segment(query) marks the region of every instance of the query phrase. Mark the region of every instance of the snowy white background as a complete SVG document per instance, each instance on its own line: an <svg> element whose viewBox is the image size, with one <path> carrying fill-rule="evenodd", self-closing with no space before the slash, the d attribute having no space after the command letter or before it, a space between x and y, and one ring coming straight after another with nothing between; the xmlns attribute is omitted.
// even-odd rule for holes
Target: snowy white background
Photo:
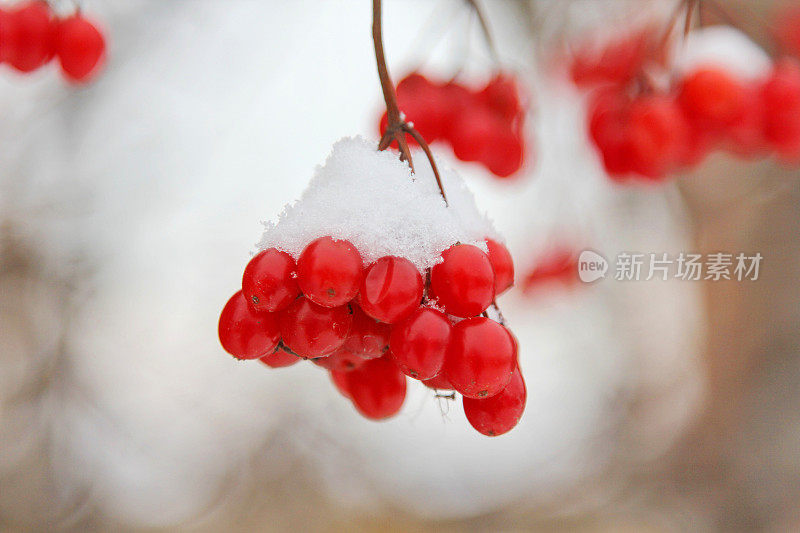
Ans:
<svg viewBox="0 0 800 533"><path fill-rule="evenodd" d="M324 372L308 364L275 371L227 358L216 340L216 321L262 231L261 221L273 218L300 193L337 138L357 134L373 136L380 103L369 31L370 11L365 2L272 2L240 1L148 2L118 0L86 3L86 9L108 24L111 44L108 68L94 85L71 89L50 70L25 79L4 72L0 78L0 213L44 259L44 268L56 276L80 256L90 265L91 277L79 287L81 303L69 325L68 387L53 400L53 456L65 499L77 487L88 487L93 504L117 520L140 525L165 525L189 519L214 502L220 485L271 437L321 471L331 498L363 509L385 500L414 514L433 517L464 517L494 510L520 500L546 501L598 475L615 457L626 401L645 391L665 391L633 449L645 456L663 452L690 419L700 394L696 364L698 297L689 284L605 282L526 299L513 292L499 303L519 338L529 396L527 410L519 426L507 436L488 440L470 429L457 402L441 406L426 389L413 383L403 411L396 419L378 424L361 419L334 391ZM539 255L561 235L613 257L620 250L675 253L689 247L680 202L673 188L625 190L606 181L584 138L579 98L564 86L527 77L535 91L537 161L519 181L495 182L479 169L441 156L458 168L509 243L520 273L534 265ZM396 80L429 51L418 32L435 12L457 28L430 54L432 68L455 69L468 18L442 15L459 12L460 2L416 2L386 1L384 30L389 61ZM508 63L528 74L534 57L522 20L493 9L504 29L495 33ZM488 75L488 61L477 33L473 34L470 76ZM284 453L259 459L281 472ZM8 457L23 453L26 441L11 443Z"/></svg>

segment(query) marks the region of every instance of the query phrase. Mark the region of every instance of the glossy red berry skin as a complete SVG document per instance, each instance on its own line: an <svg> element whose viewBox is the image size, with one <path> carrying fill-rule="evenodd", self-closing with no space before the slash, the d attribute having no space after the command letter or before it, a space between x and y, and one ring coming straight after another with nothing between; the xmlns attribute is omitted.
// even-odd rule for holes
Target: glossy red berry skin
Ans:
<svg viewBox="0 0 800 533"><path fill-rule="evenodd" d="M314 364L332 371L343 372L349 372L361 366L366 361L342 347L328 356L312 359Z"/></svg>
<svg viewBox="0 0 800 533"><path fill-rule="evenodd" d="M492 239L487 239L486 242L488 251L487 255L491 264L495 277L494 289L496 296L501 294L514 285L514 266L512 257L506 246Z"/></svg>
<svg viewBox="0 0 800 533"><path fill-rule="evenodd" d="M380 357L384 355L388 349L389 340L392 329L390 325L378 321L365 313L359 306L351 304L353 311L353 320L349 335L343 346L343 348L364 359L372 359Z"/></svg>
<svg viewBox="0 0 800 533"><path fill-rule="evenodd" d="M487 436L498 436L508 432L516 426L524 412L527 396L525 384L519 369L515 369L507 386L499 393L492 397L483 399L463 398L463 408L468 421L480 433Z"/></svg>
<svg viewBox="0 0 800 533"><path fill-rule="evenodd" d="M390 339L390 352L399 369L405 374L415 379L424 380L432 379L439 374L443 365L449 342L451 331L451 324L447 317L439 311L429 308L421 308L414 312L410 317L394 326Z"/></svg>
<svg viewBox="0 0 800 533"><path fill-rule="evenodd" d="M20 4L6 16L4 22L9 25L9 42L4 44L8 49L6 59L15 69L21 72L30 72L42 66L53 56L53 22L49 6L45 2L37 0Z"/></svg>
<svg viewBox="0 0 800 533"><path fill-rule="evenodd" d="M422 277L417 268L408 260L402 257L388 256L379 259L367 269L360 286L358 301L364 312L379 321L391 324L403 319L419 307L423 294L424 287Z"/></svg>
<svg viewBox="0 0 800 533"><path fill-rule="evenodd" d="M297 260L297 282L304 295L316 304L328 307L337 307L345 304L356 296L363 274L363 263L360 255L354 246L346 240L335 240L330 237L321 237L308 244Z"/></svg>
<svg viewBox="0 0 800 533"><path fill-rule="evenodd" d="M343 345L351 327L352 315L348 306L342 306L333 308L323 307L313 303L308 298L302 297L296 300L285 310L278 314L281 334L284 344L299 356L305 358L313 358L329 355Z"/></svg>
<svg viewBox="0 0 800 533"><path fill-rule="evenodd" d="M363 365L352 371L346 373L346 388L357 410L367 418L375 420L385 419L394 415L401 409L406 393L406 377L387 356L382 358L365 361Z"/></svg>
<svg viewBox="0 0 800 533"><path fill-rule="evenodd" d="M301 294L296 279L296 264L291 255L273 248L262 251L253 257L245 268L242 280L243 292L247 298L251 308L257 311L273 312L280 311L286 308Z"/></svg>
<svg viewBox="0 0 800 533"><path fill-rule="evenodd" d="M274 351L280 339L280 333L276 316L265 313L255 313L249 307L241 291L237 291L227 302L221 313L218 326L218 333L221 344L226 351L238 359L257 359Z"/></svg>
<svg viewBox="0 0 800 533"><path fill-rule="evenodd" d="M97 70L105 54L106 47L103 35L93 23L84 18L79 13L57 23L54 33L54 49L64 74L70 81L81 82L87 81Z"/></svg>
<svg viewBox="0 0 800 533"><path fill-rule="evenodd" d="M434 389L443 390L454 390L454 388L450 382L447 379L443 371L433 378L426 380L421 381L426 387Z"/></svg>
<svg viewBox="0 0 800 533"><path fill-rule="evenodd" d="M494 273L488 257L482 250L472 245L460 244L452 247L442 253L443 261L432 268L431 275L431 287L439 303L448 314L459 317L465 317L476 316L482 312L490 305L494 298L494 286L495 282Z"/></svg>
<svg viewBox="0 0 800 533"><path fill-rule="evenodd" d="M484 317L476 317L461 321L453 326L452 332L444 366L445 375L454 388L464 396L474 398L485 398L493 396L503 390L509 381L516 364L515 342L507 330L497 322Z"/></svg>
<svg viewBox="0 0 800 533"><path fill-rule="evenodd" d="M300 361L300 358L282 349L278 348L274 352L264 356L259 359L263 364L272 368L279 368L291 366Z"/></svg>

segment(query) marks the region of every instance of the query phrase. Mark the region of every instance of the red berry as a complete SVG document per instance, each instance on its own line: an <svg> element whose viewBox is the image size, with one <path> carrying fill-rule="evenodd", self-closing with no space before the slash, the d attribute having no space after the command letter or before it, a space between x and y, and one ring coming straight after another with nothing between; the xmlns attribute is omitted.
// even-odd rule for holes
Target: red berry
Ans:
<svg viewBox="0 0 800 533"><path fill-rule="evenodd" d="M629 111L627 129L630 166L633 171L643 176L654 178L660 178L677 168L679 160L685 152L688 136L688 126L682 113L673 99L662 95L650 95L635 99L631 104Z"/></svg>
<svg viewBox="0 0 800 533"><path fill-rule="evenodd" d="M575 84L582 87L603 83L624 84L633 79L640 70L647 57L651 43L649 27L604 43L600 48L593 43L587 44L574 55L571 66L571 75Z"/></svg>
<svg viewBox="0 0 800 533"><path fill-rule="evenodd" d="M322 367L332 371L343 372L347 372L355 369L361 366L366 361L342 347L328 356L316 358L312 359L312 362Z"/></svg>
<svg viewBox="0 0 800 533"><path fill-rule="evenodd" d="M284 311L278 314L281 334L285 345L299 356L305 358L313 358L328 355L342 346L348 334L352 320L351 310L346 306L332 308L319 306L306 298L302 297L296 300Z"/></svg>
<svg viewBox="0 0 800 533"><path fill-rule="evenodd" d="M487 255L491 264L495 276L494 291L496 296L501 294L513 285L514 281L514 269L513 260L507 248L502 244L492 239L487 239L486 242L488 251Z"/></svg>
<svg viewBox="0 0 800 533"><path fill-rule="evenodd" d="M515 132L508 124L495 129L489 143L480 156L479 160L491 173L500 178L506 178L512 176L522 168L524 161L524 142L521 134Z"/></svg>
<svg viewBox="0 0 800 533"><path fill-rule="evenodd" d="M406 392L406 379L404 374L400 372L394 363L386 357L365 361L362 366L346 374L346 389L357 410L365 417L376 420L391 417L399 411L404 401Z"/></svg>
<svg viewBox="0 0 800 533"><path fill-rule="evenodd" d="M293 354L279 348L272 353L264 356L258 359L267 366L274 368L288 367L300 361L300 358Z"/></svg>
<svg viewBox="0 0 800 533"><path fill-rule="evenodd" d="M468 88L454 81L450 81L441 87L442 98L446 102L445 109L446 114L442 129L441 136L451 142L460 116L468 109L473 106L478 105L477 96Z"/></svg>
<svg viewBox="0 0 800 533"><path fill-rule="evenodd" d="M446 390L454 390L452 384L448 381L446 376L443 371L433 378L427 380L423 380L423 384L428 387L433 389Z"/></svg>
<svg viewBox="0 0 800 533"><path fill-rule="evenodd" d="M433 378L439 374L443 364L449 341L451 329L450 321L442 312L429 308L420 308L405 320L395 325L390 338L390 352L401 371L410 377L421 380L425 380Z"/></svg>
<svg viewBox="0 0 800 533"><path fill-rule="evenodd" d="M625 175L630 171L629 144L626 114L630 100L615 88L595 91L589 102L589 129L590 135L601 155L605 170L612 177Z"/></svg>
<svg viewBox="0 0 800 533"><path fill-rule="evenodd" d="M359 306L351 304L353 309L353 320L349 335L343 346L343 348L364 359L371 359L383 356L388 348L390 334L392 329L390 325L378 321L363 312Z"/></svg>
<svg viewBox="0 0 800 533"><path fill-rule="evenodd" d="M331 379L339 393L350 400L351 396L348 387L347 379L348 380L347 372L337 371L334 370L330 372Z"/></svg>
<svg viewBox="0 0 800 533"><path fill-rule="evenodd" d="M9 25L8 42L3 44L9 47L5 56L8 62L16 69L22 72L30 72L42 66L53 56L53 23L49 6L46 2L36 0L23 3L10 12L3 22Z"/></svg>
<svg viewBox="0 0 800 533"><path fill-rule="evenodd" d="M454 120L450 136L450 140L454 154L460 160L470 162L481 161L486 154L493 149L492 141L498 137L498 132L508 128L508 124L484 107L475 106L464 109Z"/></svg>
<svg viewBox="0 0 800 533"><path fill-rule="evenodd" d="M566 248L555 248L543 256L525 277L522 283L522 289L526 294L545 283L555 282L565 284L575 283L579 280L578 273L578 256L573 250Z"/></svg>
<svg viewBox="0 0 800 533"><path fill-rule="evenodd" d="M728 72L719 68L707 67L698 69L684 78L680 86L678 100L688 119L699 128L715 132L724 130L741 119L746 111L748 102L747 91L745 85Z"/></svg>
<svg viewBox="0 0 800 533"><path fill-rule="evenodd" d="M93 23L83 18L80 14L76 14L58 23L55 30L54 41L54 47L63 71L66 77L74 81L85 81L95 72L105 53L105 41L103 35Z"/></svg>
<svg viewBox="0 0 800 533"><path fill-rule="evenodd" d="M361 308L369 315L382 322L393 323L402 319L419 307L423 293L423 280L417 268L408 260L402 257L388 256L379 259L367 269L361 283L358 299Z"/></svg>
<svg viewBox="0 0 800 533"><path fill-rule="evenodd" d="M478 96L484 104L495 112L500 116L508 121L512 120L520 114L521 110L520 98L517 85L514 77L506 73L500 73L493 78L480 92Z"/></svg>
<svg viewBox="0 0 800 533"><path fill-rule="evenodd" d="M764 107L764 135L767 142L780 156L789 159L795 159L800 157L800 63L790 60L783 60L775 65L771 74L764 84L761 89L761 97Z"/></svg>
<svg viewBox="0 0 800 533"><path fill-rule="evenodd" d="M510 381L503 391L492 397L483 399L463 398L463 405L465 414L470 424L479 432L488 436L496 436L504 434L516 426L524 412L527 395L525 384L518 367L514 371Z"/></svg>
<svg viewBox="0 0 800 533"><path fill-rule="evenodd" d="M494 298L494 273L488 257L483 251L472 245L458 244L444 251L442 255L443 261L432 268L431 275L431 287L439 302L447 313L460 317L468 317L478 315L490 305Z"/></svg>
<svg viewBox="0 0 800 533"><path fill-rule="evenodd" d="M274 315L263 313L255 313L249 307L241 291L237 291L227 302L220 316L218 328L218 333L221 344L226 351L238 359L254 359L259 358L274 351L280 339L280 334L277 321Z"/></svg>
<svg viewBox="0 0 800 533"><path fill-rule="evenodd" d="M363 263L360 255L354 246L346 240L335 240L330 237L321 237L308 244L299 257L297 263L297 282L304 295L315 303L327 307L338 307L350 301L357 293L363 274Z"/></svg>
<svg viewBox="0 0 800 533"><path fill-rule="evenodd" d="M476 317L461 321L453 326L450 342L444 365L445 376L458 392L465 396L475 398L487 398L499 393L507 384L516 365L515 343L508 331L498 323L485 317Z"/></svg>
<svg viewBox="0 0 800 533"><path fill-rule="evenodd" d="M300 292L296 279L296 263L290 255L275 248L271 248L260 252L251 259L244 271L242 283L244 293L253 309L257 311L264 311L275 312L286 308L296 299Z"/></svg>

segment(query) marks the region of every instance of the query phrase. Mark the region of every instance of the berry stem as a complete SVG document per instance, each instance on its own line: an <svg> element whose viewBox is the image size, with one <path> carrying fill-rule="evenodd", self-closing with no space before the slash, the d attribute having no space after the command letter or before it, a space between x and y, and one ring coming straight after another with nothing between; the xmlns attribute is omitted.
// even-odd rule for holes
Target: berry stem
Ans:
<svg viewBox="0 0 800 533"><path fill-rule="evenodd" d="M386 149L394 138L398 143L401 161L408 161L413 173L413 164L410 151L402 127L404 121L398 106L396 92L387 67L382 37L382 0L373 0L373 12L372 35L379 78L387 111L387 129L379 144L379 150Z"/></svg>
<svg viewBox="0 0 800 533"><path fill-rule="evenodd" d="M412 173L414 173L414 167L409 147L405 135L409 134L415 139L425 153L432 168L441 195L446 205L449 205L443 187L440 175L429 146L424 139L412 125L406 122L398 106L396 92L387 67L382 37L382 0L373 0L373 13L372 36L374 45L378 74L387 110L387 127L379 143L378 150L385 150L393 140L397 141L400 153L400 161L408 161Z"/></svg>

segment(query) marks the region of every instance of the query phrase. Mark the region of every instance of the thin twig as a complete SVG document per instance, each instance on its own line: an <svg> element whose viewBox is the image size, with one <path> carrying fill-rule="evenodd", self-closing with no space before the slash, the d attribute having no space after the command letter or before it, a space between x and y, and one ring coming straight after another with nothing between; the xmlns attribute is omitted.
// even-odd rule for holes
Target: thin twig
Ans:
<svg viewBox="0 0 800 533"><path fill-rule="evenodd" d="M419 132L409 124L405 123L403 126L403 130L407 133L411 135L420 146L426 155L433 171L440 193L446 205L449 205L443 186L439 172L432 153L429 146Z"/></svg>
<svg viewBox="0 0 800 533"><path fill-rule="evenodd" d="M384 138L393 136L398 143L401 161L408 160L413 172L413 165L409 148L402 130L403 120L398 106L396 93L387 66L383 46L381 21L382 15L382 0L373 0L373 14L372 35L379 78L387 111L387 129L378 149L385 149L391 143L391 139L384 145Z"/></svg>
<svg viewBox="0 0 800 533"><path fill-rule="evenodd" d="M449 205L443 187L440 175L430 148L422 136L411 124L407 123L398 106L396 92L387 67L383 45L381 20L382 0L373 0L373 15L372 34L379 78L387 111L387 126L378 146L378 150L384 150L390 146L393 140L398 143L401 161L408 161L413 174L414 166L406 137L406 133L412 136L420 146L426 155L433 171L441 195L446 205Z"/></svg>

